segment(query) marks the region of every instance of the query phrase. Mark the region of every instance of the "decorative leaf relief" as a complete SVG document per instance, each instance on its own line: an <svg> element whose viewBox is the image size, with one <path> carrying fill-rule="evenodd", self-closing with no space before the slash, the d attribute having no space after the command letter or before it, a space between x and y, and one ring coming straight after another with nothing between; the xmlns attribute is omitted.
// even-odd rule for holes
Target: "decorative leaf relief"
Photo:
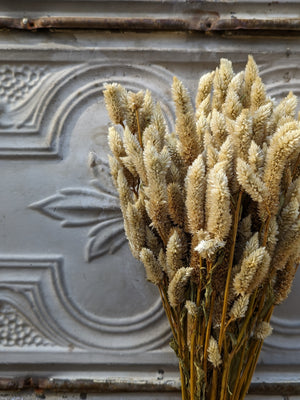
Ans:
<svg viewBox="0 0 300 400"><path fill-rule="evenodd" d="M123 224L123 220L119 204L119 200L116 192L112 185L110 177L109 167L104 160L98 158L93 161L92 169L96 179L92 180L91 185L96 189L84 188L68 188L62 189L56 194L34 203L29 206L32 209L37 211L50 218L61 221L62 227L78 227L82 226L95 225L88 234L88 240L85 249L85 257L88 262L107 253L111 254L117 251L126 241Z"/></svg>
<svg viewBox="0 0 300 400"><path fill-rule="evenodd" d="M4 302L0 304L0 345L4 347L25 347L29 346L33 347L48 346L54 346L54 344L40 334L30 323L26 318L11 305Z"/></svg>
<svg viewBox="0 0 300 400"><path fill-rule="evenodd" d="M120 216L120 210L117 197L110 194L89 189L75 188L67 188L61 190L56 194L38 202L31 204L29 207L38 211L51 218L62 221L60 225L67 227L73 227L90 225L95 224L107 216L107 214L112 215L115 217Z"/></svg>
<svg viewBox="0 0 300 400"><path fill-rule="evenodd" d="M87 243L86 248L86 259L90 261L106 253L113 254L123 245L126 240L124 232L123 221L122 216L106 220L100 223L90 230L89 235L90 238Z"/></svg>

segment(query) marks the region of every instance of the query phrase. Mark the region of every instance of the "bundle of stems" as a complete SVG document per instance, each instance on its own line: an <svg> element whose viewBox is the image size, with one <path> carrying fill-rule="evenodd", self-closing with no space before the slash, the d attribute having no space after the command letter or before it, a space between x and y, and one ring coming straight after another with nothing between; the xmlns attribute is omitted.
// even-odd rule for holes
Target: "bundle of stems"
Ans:
<svg viewBox="0 0 300 400"><path fill-rule="evenodd" d="M253 58L249 56L245 70L234 75L230 60L221 59L219 68L200 77L194 108L188 92L178 79L174 78L172 90L176 111L175 132L169 133L160 105L154 102L149 91L127 92L119 83L107 84L104 93L108 113L114 125L109 130L108 140L112 154L109 158L112 177L119 194L126 235L133 255L144 264L148 280L157 285L173 335L171 345L178 357L182 385L182 399L241 400L247 393L263 342L272 330L269 322L274 306L281 303L290 291L300 257L300 224L299 213L300 191L300 124L295 118L297 99L291 92L276 106L267 95Z"/></svg>

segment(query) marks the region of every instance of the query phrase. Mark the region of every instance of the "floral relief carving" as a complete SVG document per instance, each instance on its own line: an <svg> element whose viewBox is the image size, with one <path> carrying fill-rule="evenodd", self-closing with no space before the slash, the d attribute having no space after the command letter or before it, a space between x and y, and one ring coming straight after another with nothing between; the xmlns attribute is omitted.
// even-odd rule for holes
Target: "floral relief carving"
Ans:
<svg viewBox="0 0 300 400"><path fill-rule="evenodd" d="M45 75L46 69L46 65L36 65L25 64L21 65L0 65L0 102L7 103L11 104L23 100L26 95L36 86L37 86L41 79Z"/></svg>
<svg viewBox="0 0 300 400"><path fill-rule="evenodd" d="M4 347L19 347L32 346L36 347L49 346L53 346L53 344L47 339L38 333L35 329L26 318L11 305L5 302L0 304L0 345Z"/></svg>
<svg viewBox="0 0 300 400"><path fill-rule="evenodd" d="M90 182L92 187L80 188L65 188L60 190L55 194L30 205L30 208L35 210L50 218L61 221L61 226L66 227L70 227L93 226L89 232L85 250L86 261L90 261L106 253L114 253L125 241L123 222L117 194L110 181L110 175L108 165L102 160L98 160L98 164L93 170L97 178Z"/></svg>

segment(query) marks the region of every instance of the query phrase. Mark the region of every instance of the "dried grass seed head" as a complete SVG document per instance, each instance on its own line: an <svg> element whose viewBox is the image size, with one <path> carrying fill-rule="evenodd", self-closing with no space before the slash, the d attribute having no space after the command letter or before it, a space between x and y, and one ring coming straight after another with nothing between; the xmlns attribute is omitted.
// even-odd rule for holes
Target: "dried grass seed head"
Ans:
<svg viewBox="0 0 300 400"><path fill-rule="evenodd" d="M194 161L188 169L185 181L186 200L185 204L187 213L189 232L194 234L200 229L204 228L205 216L204 210L205 204L205 193L206 185L205 166L202 155L201 153Z"/></svg>
<svg viewBox="0 0 300 400"><path fill-rule="evenodd" d="M179 138L181 146L180 149L182 158L187 166L191 165L192 163L198 155L200 150L200 146L196 126L196 122L194 117L194 113L191 101L187 91L181 82L174 76L172 89L173 99L176 109L176 132Z"/></svg>
<svg viewBox="0 0 300 400"><path fill-rule="evenodd" d="M106 107L111 121L117 125L119 124L123 124L126 118L126 91L121 85L116 83L108 84L104 84L105 89L103 91Z"/></svg>
<svg viewBox="0 0 300 400"><path fill-rule="evenodd" d="M189 283L190 277L194 269L190 268L180 268L176 273L170 283L168 289L168 296L170 304L173 308L177 307L179 305L184 302L185 298L186 291Z"/></svg>
<svg viewBox="0 0 300 400"><path fill-rule="evenodd" d="M212 364L214 367L215 368L222 364L222 359L219 351L219 347L217 342L211 335L209 342L208 350L207 351L208 355L208 359Z"/></svg>
<svg viewBox="0 0 300 400"><path fill-rule="evenodd" d="M264 341L267 337L271 335L272 333L273 328L271 326L269 322L263 321L262 320L257 326L255 330L254 335L257 339Z"/></svg>
<svg viewBox="0 0 300 400"><path fill-rule="evenodd" d="M154 284L159 285L163 279L163 272L160 264L151 250L147 248L142 248L141 252L140 253L140 259L143 263L145 268L147 279Z"/></svg>

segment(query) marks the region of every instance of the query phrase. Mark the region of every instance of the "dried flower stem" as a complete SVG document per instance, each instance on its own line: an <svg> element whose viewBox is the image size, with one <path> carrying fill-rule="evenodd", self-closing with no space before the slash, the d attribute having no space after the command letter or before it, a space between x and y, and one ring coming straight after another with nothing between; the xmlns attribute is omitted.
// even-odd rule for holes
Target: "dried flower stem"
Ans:
<svg viewBox="0 0 300 400"><path fill-rule="evenodd" d="M195 374L194 357L195 347L196 323L197 320L195 319L194 323L192 328L193 330L191 338L190 353L190 386L191 400L195 400Z"/></svg>
<svg viewBox="0 0 300 400"><path fill-rule="evenodd" d="M222 349L225 331L226 323L226 318L228 305L229 287L230 287L231 275L233 265L234 253L237 235L239 219L240 219L240 212L242 200L243 192L244 191L240 190L238 196L237 202L234 215L232 238L233 238L231 248L230 255L228 263L228 269L225 289L223 305L222 317L220 330L219 341L219 350L221 351Z"/></svg>
<svg viewBox="0 0 300 400"><path fill-rule="evenodd" d="M203 336L205 336L204 352L203 359L203 368L205 375L205 379L207 379L207 353L209 342L211 335L211 329L213 312L215 299L215 295L216 295L215 291L214 291L211 296L209 308L210 308L210 311L206 329L205 334L203 331Z"/></svg>
<svg viewBox="0 0 300 400"><path fill-rule="evenodd" d="M167 300L167 296L164 290L165 289L160 286L158 286L162 302L163 306L169 322L174 338L177 339L177 327L174 321L169 303Z"/></svg>
<svg viewBox="0 0 300 400"><path fill-rule="evenodd" d="M195 344L196 334L198 333L197 330L198 317L195 317L195 319L193 325L193 330L191 338L190 355L190 386L191 400L195 400L195 368L194 364L195 348ZM196 302L196 306L199 307L200 303L201 295L201 278L197 288ZM201 272L202 264L202 259L200 256L200 264L199 268Z"/></svg>

